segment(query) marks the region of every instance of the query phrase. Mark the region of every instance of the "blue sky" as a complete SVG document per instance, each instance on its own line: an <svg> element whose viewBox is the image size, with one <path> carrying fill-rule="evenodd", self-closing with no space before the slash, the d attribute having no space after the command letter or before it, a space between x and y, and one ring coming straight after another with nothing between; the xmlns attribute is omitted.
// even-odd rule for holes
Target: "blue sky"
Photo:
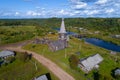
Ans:
<svg viewBox="0 0 120 80"><path fill-rule="evenodd" d="M0 18L42 18L59 17L120 17L120 0L0 0Z"/></svg>

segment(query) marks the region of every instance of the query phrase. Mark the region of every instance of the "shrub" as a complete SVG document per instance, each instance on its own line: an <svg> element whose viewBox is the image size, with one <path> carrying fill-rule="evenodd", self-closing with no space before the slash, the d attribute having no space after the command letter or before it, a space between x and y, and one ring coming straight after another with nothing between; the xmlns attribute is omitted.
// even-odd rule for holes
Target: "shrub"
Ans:
<svg viewBox="0 0 120 80"><path fill-rule="evenodd" d="M9 57L5 59L7 63L13 63L11 62L15 61L15 57L11 57L13 56Z"/></svg>
<svg viewBox="0 0 120 80"><path fill-rule="evenodd" d="M71 55L69 59L70 66L71 68L76 70L78 66L79 58L75 55Z"/></svg>
<svg viewBox="0 0 120 80"><path fill-rule="evenodd" d="M22 53L21 53L19 57L20 60L24 62L31 59L32 58L32 54L29 54L26 52Z"/></svg>

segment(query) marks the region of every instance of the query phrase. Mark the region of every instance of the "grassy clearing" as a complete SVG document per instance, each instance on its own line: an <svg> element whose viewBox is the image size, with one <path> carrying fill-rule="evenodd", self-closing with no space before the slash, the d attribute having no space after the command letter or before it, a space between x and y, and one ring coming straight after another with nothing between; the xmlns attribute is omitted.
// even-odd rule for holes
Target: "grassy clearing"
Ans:
<svg viewBox="0 0 120 80"><path fill-rule="evenodd" d="M0 80L30 80L34 78L35 77L39 76L43 74L50 73L52 80L58 80L58 78L57 78L47 69L41 64L34 59L32 59L28 61L24 62L18 59L20 53L18 53L16 57L16 60L12 63L9 64L5 66L6 65L2 65L0 68ZM35 63L34 65L35 61L37 65L37 71L35 65Z"/></svg>
<svg viewBox="0 0 120 80"><path fill-rule="evenodd" d="M47 45L37 44L29 44L22 48L26 49L36 52L48 58L53 61L67 72L73 76L76 80L86 80L88 78L93 79L93 72L91 71L87 76L86 78L84 75L85 73L80 70L80 69L77 71L73 70L69 67L69 63L68 59L71 54L75 54L76 52L80 51L80 55L78 55L80 59L81 58L87 57L93 54L99 53L104 59L104 61L100 64L99 73L103 75L101 76L108 77L108 80L113 79L111 75L111 70L115 68L120 66L120 58L119 56L108 54L111 52L109 51L104 49L93 45L87 43L81 40L75 39L77 38L72 38L69 42L69 48L66 48L66 49L54 52L51 52L48 47ZM115 62L115 59L119 60L119 62ZM118 54L120 54L119 52Z"/></svg>

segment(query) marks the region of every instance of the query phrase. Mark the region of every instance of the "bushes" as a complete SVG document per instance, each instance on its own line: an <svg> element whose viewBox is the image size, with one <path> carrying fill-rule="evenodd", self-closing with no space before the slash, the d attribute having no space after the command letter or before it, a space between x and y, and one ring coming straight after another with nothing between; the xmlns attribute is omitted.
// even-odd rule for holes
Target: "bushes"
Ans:
<svg viewBox="0 0 120 80"><path fill-rule="evenodd" d="M19 60L20 60L24 62L30 60L32 58L32 54L29 54L26 52L19 54L19 58L18 56Z"/></svg>
<svg viewBox="0 0 120 80"><path fill-rule="evenodd" d="M15 57L13 56L11 56L6 58L0 62L0 66L6 66L10 63L14 62L15 61Z"/></svg>
<svg viewBox="0 0 120 80"><path fill-rule="evenodd" d="M4 60L8 63L13 63L11 62L15 61L15 57L11 57L13 56L7 58Z"/></svg>
<svg viewBox="0 0 120 80"><path fill-rule="evenodd" d="M71 68L76 70L78 66L79 58L75 55L71 55L69 59L70 66Z"/></svg>
<svg viewBox="0 0 120 80"><path fill-rule="evenodd" d="M111 76L117 80L120 80L120 74L119 73L115 73L116 70L119 69L118 67L112 70L111 71Z"/></svg>

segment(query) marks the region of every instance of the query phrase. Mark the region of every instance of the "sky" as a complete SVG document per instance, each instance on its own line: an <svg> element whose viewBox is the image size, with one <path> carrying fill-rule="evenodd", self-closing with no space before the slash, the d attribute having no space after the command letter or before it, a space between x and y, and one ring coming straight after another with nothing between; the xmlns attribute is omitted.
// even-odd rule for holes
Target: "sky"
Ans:
<svg viewBox="0 0 120 80"><path fill-rule="evenodd" d="M65 17L83 17L106 17L120 17L120 0L0 0L0 18L43 18L60 17L58 18Z"/></svg>

